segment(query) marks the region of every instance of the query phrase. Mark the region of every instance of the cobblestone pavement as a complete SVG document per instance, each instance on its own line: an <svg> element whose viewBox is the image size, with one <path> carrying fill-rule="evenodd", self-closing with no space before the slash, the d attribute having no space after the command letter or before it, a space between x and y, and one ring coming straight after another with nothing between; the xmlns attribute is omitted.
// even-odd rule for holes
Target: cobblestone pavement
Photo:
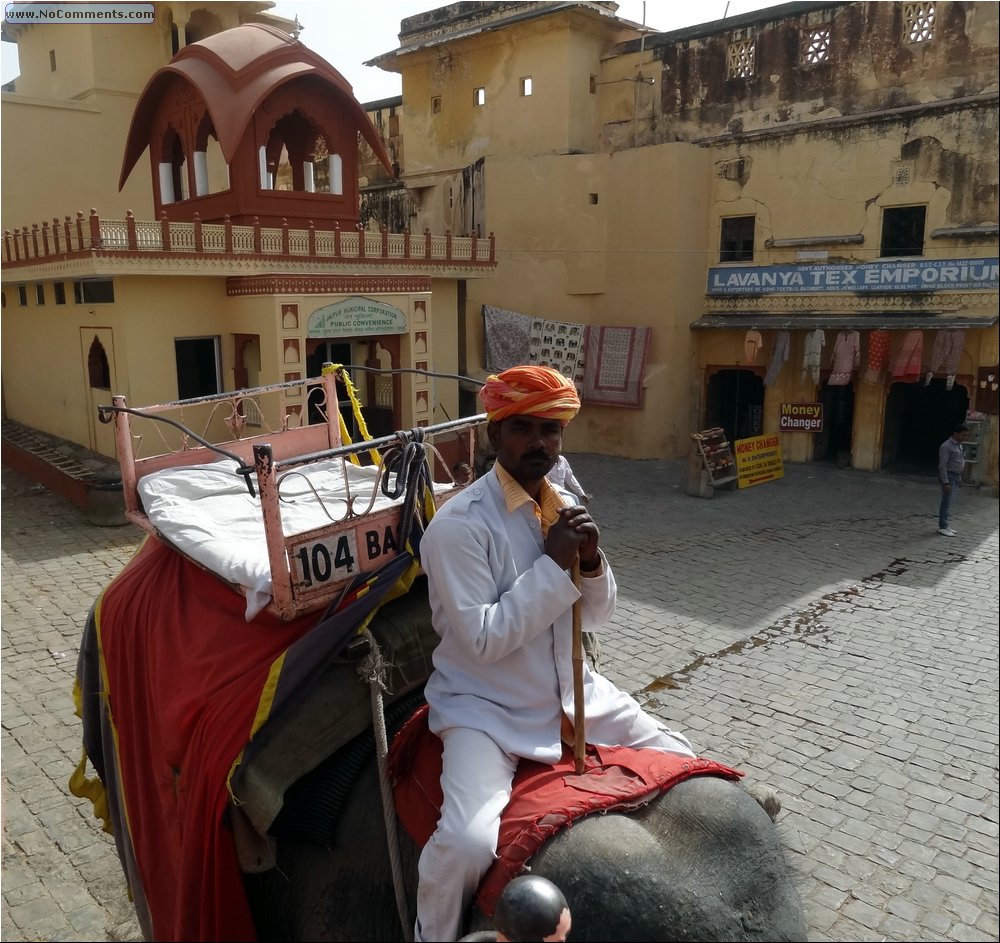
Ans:
<svg viewBox="0 0 1000 943"><path fill-rule="evenodd" d="M572 455L575 473L595 497L591 506L620 585L620 609L603 642L603 670L672 726L687 733L697 749L777 788L785 805L778 821L798 875L812 940L998 940L998 500L966 488L954 500L953 523L960 535L949 540L935 533L938 489L933 478L900 478L816 465L790 465L781 481L703 499L685 495L686 462L624 461L592 455ZM80 633L89 605L138 544L133 527L96 528L74 507L4 468L2 482L2 625L3 829L2 934L3 940L139 940L111 837L100 832L87 803L69 797L66 782L79 757L80 731L70 696Z"/></svg>

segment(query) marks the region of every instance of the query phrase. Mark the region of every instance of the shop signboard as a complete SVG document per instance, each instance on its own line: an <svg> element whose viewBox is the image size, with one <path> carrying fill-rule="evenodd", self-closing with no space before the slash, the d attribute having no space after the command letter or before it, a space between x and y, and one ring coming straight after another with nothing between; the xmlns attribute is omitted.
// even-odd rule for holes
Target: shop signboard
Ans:
<svg viewBox="0 0 1000 943"><path fill-rule="evenodd" d="M779 431L786 432L796 431L813 432L823 432L823 405L819 403L780 403Z"/></svg>
<svg viewBox="0 0 1000 943"><path fill-rule="evenodd" d="M707 294L712 295L748 295L847 292L863 293L958 290L996 290L998 286L998 258L944 260L914 258L903 261L892 260L863 263L848 263L748 266L715 266L709 268Z"/></svg>
<svg viewBox="0 0 1000 943"><path fill-rule="evenodd" d="M744 488L774 480L783 477L783 464L779 437L776 433L735 440L735 457L738 479L738 488Z"/></svg>

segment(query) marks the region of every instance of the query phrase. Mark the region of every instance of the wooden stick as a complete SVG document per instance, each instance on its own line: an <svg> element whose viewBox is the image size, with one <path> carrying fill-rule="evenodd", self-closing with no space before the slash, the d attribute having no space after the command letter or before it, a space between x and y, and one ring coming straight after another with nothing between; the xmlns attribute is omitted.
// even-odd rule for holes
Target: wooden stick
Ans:
<svg viewBox="0 0 1000 943"><path fill-rule="evenodd" d="M574 749L575 771L578 776L584 772L586 745L583 675L584 652L582 630L581 600L577 599L573 605L572 652L572 661L574 692ZM577 554L572 567L572 578L575 586L579 589L580 583L580 560Z"/></svg>

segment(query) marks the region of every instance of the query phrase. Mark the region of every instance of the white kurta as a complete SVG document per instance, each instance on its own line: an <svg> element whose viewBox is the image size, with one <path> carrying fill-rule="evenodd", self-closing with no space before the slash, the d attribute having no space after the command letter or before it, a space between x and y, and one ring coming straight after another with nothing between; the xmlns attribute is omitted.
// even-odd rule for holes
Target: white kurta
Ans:
<svg viewBox="0 0 1000 943"><path fill-rule="evenodd" d="M440 507L421 540L420 555L427 577L434 627L441 639L433 655L434 669L425 687L430 729L443 738L442 788L444 799L436 831L420 854L415 940L451 941L459 938L463 916L483 874L495 858L501 813L508 800L519 756L552 763L562 756L561 720L575 717L572 671L572 606L580 598L583 631L599 629L615 609L616 585L606 559L600 576L582 578L579 592L568 573L545 554L541 526L529 501L509 513L495 469ZM646 747L693 756L689 742L643 711L636 701L583 663L586 739L589 743ZM565 504L577 503L567 491L558 488Z"/></svg>
<svg viewBox="0 0 1000 943"><path fill-rule="evenodd" d="M434 628L442 638L432 657L435 669L426 686L430 729L436 732L454 726L475 728L488 734L505 752L552 763L561 756L560 726L562 713L574 717L572 669L572 604L580 597L583 631L598 630L615 610L616 584L606 559L602 576L582 579L579 593L569 574L545 554L541 527L528 503L510 514L494 470L445 503L432 519L421 541L420 556L428 578ZM614 745L635 742L639 715L650 724L635 700L583 664L586 734L589 743ZM686 740L677 735L676 752L690 752Z"/></svg>

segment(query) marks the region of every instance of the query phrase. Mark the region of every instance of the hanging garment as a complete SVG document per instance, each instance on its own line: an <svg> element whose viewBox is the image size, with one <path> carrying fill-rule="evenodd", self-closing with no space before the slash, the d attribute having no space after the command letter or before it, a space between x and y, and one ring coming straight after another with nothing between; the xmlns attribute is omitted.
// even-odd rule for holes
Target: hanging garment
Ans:
<svg viewBox="0 0 1000 943"><path fill-rule="evenodd" d="M929 369L925 377L924 386L929 385L935 372L945 372L947 377L946 386L948 390L952 389L964 349L964 331L960 330L939 331L936 335L929 364Z"/></svg>
<svg viewBox="0 0 1000 943"><path fill-rule="evenodd" d="M841 331L838 335L834 347L831 374L828 381L828 386L845 386L850 384L854 370L858 367L860 360L860 337L858 331Z"/></svg>
<svg viewBox="0 0 1000 943"><path fill-rule="evenodd" d="M913 382L920 378L921 372L923 341L923 332L918 330L908 331L904 338L902 346L894 362L892 370L892 379Z"/></svg>
<svg viewBox="0 0 1000 943"><path fill-rule="evenodd" d="M819 380L820 362L823 348L825 344L825 335L823 329L817 329L806 335L801 377L803 381L810 375L814 384L818 384Z"/></svg>
<svg viewBox="0 0 1000 943"><path fill-rule="evenodd" d="M763 345L763 340L761 334L755 330L748 330L745 337L744 350L746 363L755 363L758 355Z"/></svg>
<svg viewBox="0 0 1000 943"><path fill-rule="evenodd" d="M866 382L876 384L880 382L882 374L888 365L890 340L889 332L885 330L874 330L868 336L868 363L864 378Z"/></svg>
<svg viewBox="0 0 1000 943"><path fill-rule="evenodd" d="M790 346L790 336L788 331L780 331L775 334L769 365L763 382L765 386L773 385L789 356Z"/></svg>

